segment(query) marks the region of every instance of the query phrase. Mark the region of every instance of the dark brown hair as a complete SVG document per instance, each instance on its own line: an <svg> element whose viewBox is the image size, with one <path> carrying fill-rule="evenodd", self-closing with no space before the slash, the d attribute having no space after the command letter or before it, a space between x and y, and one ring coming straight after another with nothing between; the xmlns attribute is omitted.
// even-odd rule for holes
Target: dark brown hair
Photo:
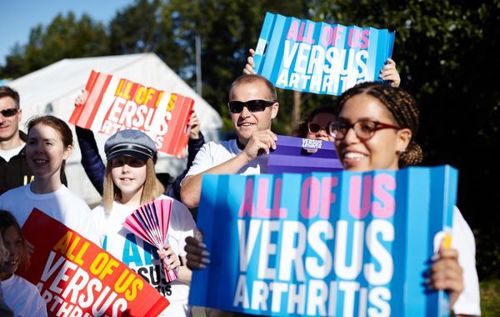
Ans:
<svg viewBox="0 0 500 317"><path fill-rule="evenodd" d="M419 110L416 101L408 92L401 88L388 85L383 83L373 82L364 82L353 87L344 92L339 98L336 116L340 113L347 100L356 95L365 94L373 97L379 100L391 113L399 127L411 129L412 137L406 150L400 154L399 161L399 167L403 167L420 163L423 158L423 153L421 147L417 144L415 140L419 127Z"/></svg>
<svg viewBox="0 0 500 317"><path fill-rule="evenodd" d="M47 116L42 116L36 117L32 119L28 122L28 134L31 129L38 124L43 124L48 126L52 128L58 132L61 137L64 147L66 150L69 146L73 146L73 135L71 130L67 124L62 120L56 117L49 115L45 115ZM66 161L64 160L61 167L61 175L64 175L65 165Z"/></svg>
<svg viewBox="0 0 500 317"><path fill-rule="evenodd" d="M43 124L49 126L55 130L60 134L64 147L66 148L73 145L73 135L68 125L62 120L56 117L49 115L45 115L47 116L42 116L36 117L32 119L28 122L28 133L35 125L39 124Z"/></svg>
<svg viewBox="0 0 500 317"><path fill-rule="evenodd" d="M7 86L0 86L0 98L9 97L11 97L14 101L17 108L19 109L20 105L20 98L18 92L11 88Z"/></svg>
<svg viewBox="0 0 500 317"><path fill-rule="evenodd" d="M26 241L22 233L22 231L15 217L8 211L0 210L0 233L4 242L5 240L5 236L6 232L9 228L13 226L18 233L21 238L22 242L22 249L18 268L18 272L21 272L27 269L29 265L29 253L27 248Z"/></svg>

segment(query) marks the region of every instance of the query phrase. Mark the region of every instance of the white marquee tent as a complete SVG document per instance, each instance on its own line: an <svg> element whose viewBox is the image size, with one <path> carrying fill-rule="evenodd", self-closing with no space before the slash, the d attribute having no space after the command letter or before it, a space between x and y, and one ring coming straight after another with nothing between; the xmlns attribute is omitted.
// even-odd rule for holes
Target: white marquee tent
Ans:
<svg viewBox="0 0 500 317"><path fill-rule="evenodd" d="M7 85L18 91L20 95L23 120L20 128L25 131L27 121L33 116L47 114L51 114L67 121L72 113L75 99L84 87L92 70L121 76L148 86L191 97L195 100L194 108L200 121L201 127L207 141L217 139L222 122L218 113L155 54L151 53L139 54L83 58L65 59L7 83ZM75 150L66 165L66 170L69 188L86 200L90 204L94 204L100 201L100 197L89 181L80 163L81 156L76 139L75 133ZM174 176L179 174L185 168L185 161L160 155L157 164L157 172L166 172ZM103 152L104 145L107 135L95 134L102 158L106 157Z"/></svg>

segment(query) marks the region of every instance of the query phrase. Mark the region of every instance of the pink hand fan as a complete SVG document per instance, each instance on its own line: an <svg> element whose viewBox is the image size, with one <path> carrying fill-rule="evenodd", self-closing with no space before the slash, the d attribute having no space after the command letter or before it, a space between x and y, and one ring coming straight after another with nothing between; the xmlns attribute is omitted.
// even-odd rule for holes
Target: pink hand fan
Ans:
<svg viewBox="0 0 500 317"><path fill-rule="evenodd" d="M163 249L163 247L167 242L167 234L172 207L172 201L168 199L160 199L145 204L133 211L125 220L124 227L143 240L159 249ZM164 266L163 268L167 282L170 282L178 278L175 271L171 270L170 271Z"/></svg>

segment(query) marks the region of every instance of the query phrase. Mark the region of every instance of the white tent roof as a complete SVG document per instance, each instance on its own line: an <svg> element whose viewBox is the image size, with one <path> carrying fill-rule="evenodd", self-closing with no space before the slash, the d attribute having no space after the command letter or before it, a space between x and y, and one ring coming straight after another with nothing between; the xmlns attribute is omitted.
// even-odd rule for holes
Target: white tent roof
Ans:
<svg viewBox="0 0 500 317"><path fill-rule="evenodd" d="M12 81L7 84L18 91L21 96L21 106L23 110L23 122L27 121L32 116L52 112L47 107L52 107L53 114L63 119L68 119L71 113L74 100L87 81L91 70L122 76L145 85L191 97L195 100L195 110L199 117L202 128L206 130L219 129L222 123L220 116L211 106L188 85L154 53L68 59L65 59ZM66 104L56 104L68 100Z"/></svg>
<svg viewBox="0 0 500 317"><path fill-rule="evenodd" d="M22 117L21 129L25 130L26 123L32 117L37 115L52 114L68 122L73 109L75 99L84 87L92 70L120 76L145 85L190 97L195 100L194 108L200 121L200 125L207 141L217 139L218 132L222 124L221 118L215 110L156 55L152 53L84 58L65 59L7 83L11 87L19 92L21 101ZM80 162L81 157L80 151L76 150L68 161L66 171L70 188L91 204L97 203L101 199L87 178ZM160 155L156 168L158 172L167 172L174 176L180 173L185 168L185 162L177 159ZM103 158L103 145L108 136L96 134L96 139ZM78 147L75 134L75 147Z"/></svg>

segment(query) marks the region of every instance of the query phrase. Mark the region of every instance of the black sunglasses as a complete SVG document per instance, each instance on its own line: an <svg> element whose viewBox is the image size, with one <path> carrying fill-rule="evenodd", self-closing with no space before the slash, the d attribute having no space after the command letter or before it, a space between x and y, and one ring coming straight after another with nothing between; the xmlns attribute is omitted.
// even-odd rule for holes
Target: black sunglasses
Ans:
<svg viewBox="0 0 500 317"><path fill-rule="evenodd" d="M330 123L329 122L326 126L322 126L316 123L310 122L307 125L308 129L310 133L316 133L323 129L324 131L328 133L329 129L329 127Z"/></svg>
<svg viewBox="0 0 500 317"><path fill-rule="evenodd" d="M111 160L111 166L112 168L125 166L125 164L129 166L129 167L133 167L136 168L144 166L146 163L146 161L136 158L128 156L119 156L112 159Z"/></svg>
<svg viewBox="0 0 500 317"><path fill-rule="evenodd" d="M8 109L4 109L0 111L3 117L10 117L16 115L18 113L19 109L15 108L10 108Z"/></svg>
<svg viewBox="0 0 500 317"><path fill-rule="evenodd" d="M267 107L271 106L276 103L276 101L268 100L263 100L257 99L255 100L249 100L245 102L239 101L230 101L229 100L228 105L230 112L235 113L241 113L244 107L248 107L246 108L251 112L257 112L264 111Z"/></svg>

